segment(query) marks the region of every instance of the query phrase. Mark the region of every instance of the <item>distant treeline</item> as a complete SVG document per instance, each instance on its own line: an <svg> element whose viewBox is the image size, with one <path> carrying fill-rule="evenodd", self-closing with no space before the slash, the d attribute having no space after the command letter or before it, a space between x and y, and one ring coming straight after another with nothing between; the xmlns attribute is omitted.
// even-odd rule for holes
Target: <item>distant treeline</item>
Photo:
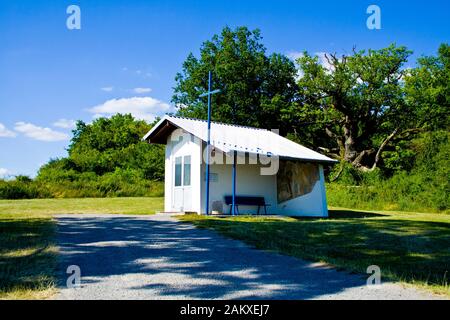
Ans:
<svg viewBox="0 0 450 320"><path fill-rule="evenodd" d="M116 115L109 119L98 119L89 125L79 122L69 149L69 157L52 160L41 168L35 180L25 176L18 176L11 180L0 180L0 199L58 198L101 197L163 196L164 189L163 184L164 156L162 147L149 145L140 140L143 133L150 127L141 121L136 121L129 115ZM419 211L448 211L450 207L450 133L442 130L424 133L402 146L402 158L391 157L391 170L378 168L372 171L365 172L346 164L343 169L339 164L328 170L328 181L341 172L338 180L327 183L327 193L329 205L334 206L368 209Z"/></svg>
<svg viewBox="0 0 450 320"><path fill-rule="evenodd" d="M42 198L63 197L68 198L81 197L159 196L163 196L164 162L164 150L162 146L154 145L141 141L142 137L152 127L143 121L137 121L130 115L116 115L110 118L99 118L89 125L79 120L76 128L73 132L73 137L68 148L68 157L64 158L51 160L40 169L36 178L32 179L21 175L10 181L0 180L0 198L8 199Z"/></svg>

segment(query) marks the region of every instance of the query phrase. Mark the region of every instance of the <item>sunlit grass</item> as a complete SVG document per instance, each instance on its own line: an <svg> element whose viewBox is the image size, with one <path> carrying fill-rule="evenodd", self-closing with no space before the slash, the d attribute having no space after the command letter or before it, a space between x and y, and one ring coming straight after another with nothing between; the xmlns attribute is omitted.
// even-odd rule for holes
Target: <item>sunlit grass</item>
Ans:
<svg viewBox="0 0 450 320"><path fill-rule="evenodd" d="M163 209L163 198L111 198L85 199L47 199L25 200L0 200L0 299L45 299L51 297L56 291L56 279L55 275L57 256L57 249L55 243L55 233L56 227L53 215L60 214L93 213L118 214L152 214Z"/></svg>
<svg viewBox="0 0 450 320"><path fill-rule="evenodd" d="M429 213L387 212L373 212L330 209L330 219L287 218L246 216L222 218L193 215L180 216L180 220L193 223L198 227L214 229L226 236L242 240L260 249L271 250L313 261L324 262L352 272L365 273L368 265L379 265L385 280L401 281L430 289L435 292L450 295L449 281L450 257L450 215Z"/></svg>
<svg viewBox="0 0 450 320"><path fill-rule="evenodd" d="M56 266L56 250L53 239L55 230L55 226L51 218L4 218L0 215L0 299L7 299L15 298L20 299L30 299L35 297L34 294L41 297L46 296L51 293L54 287L54 274Z"/></svg>
<svg viewBox="0 0 450 320"><path fill-rule="evenodd" d="M88 198L66 199L42 199L20 200L0 200L0 213L1 217L9 217L14 218L18 213L22 217L28 216L33 217L50 217L56 214L82 214L91 213L95 214L99 213L120 214L152 214L163 209L163 197L150 198L144 197L137 197L135 198Z"/></svg>

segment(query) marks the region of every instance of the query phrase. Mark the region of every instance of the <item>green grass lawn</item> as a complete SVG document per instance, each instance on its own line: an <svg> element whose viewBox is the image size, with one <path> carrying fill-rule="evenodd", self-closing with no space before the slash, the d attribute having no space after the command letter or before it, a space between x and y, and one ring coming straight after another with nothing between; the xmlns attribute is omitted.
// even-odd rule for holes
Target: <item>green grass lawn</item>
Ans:
<svg viewBox="0 0 450 320"><path fill-rule="evenodd" d="M152 214L163 209L163 198L110 198L84 199L45 199L23 200L0 200L0 299L41 299L49 297L55 293L55 272L57 253L54 237L55 233L55 222L52 216L59 214L92 213L133 214Z"/></svg>
<svg viewBox="0 0 450 320"><path fill-rule="evenodd" d="M353 271L364 273L368 265L375 264L380 266L384 277L427 286L436 291L449 293L448 276L450 261L450 215L440 214L379 212L374 213L346 210L330 210L331 219L305 219L250 217L223 218L189 215L180 217L185 221L189 221L201 227L212 228L228 236L243 240L259 248L273 250L314 261L322 261ZM49 199L27 200L0 200L0 299L32 299L49 297L55 292L54 281L57 252L54 241L55 227L54 214L88 213L141 214L151 214L163 209L163 198L102 198L100 199Z"/></svg>
<svg viewBox="0 0 450 320"><path fill-rule="evenodd" d="M226 236L241 240L260 249L271 250L313 261L325 262L352 272L365 273L368 265L379 265L383 278L410 283L430 289L435 292L450 295L449 282L450 256L450 214L392 212L367 212L335 209L330 211L330 219L319 219L245 216L224 218L187 215L178 217L183 221L190 222L199 227L213 229Z"/></svg>
<svg viewBox="0 0 450 320"><path fill-rule="evenodd" d="M90 198L68 199L42 199L20 200L0 200L0 217L8 217L15 218L18 214L22 217L26 216L35 217L50 217L56 214L99 213L122 214L152 214L163 209L163 197L148 198L144 197L136 197L134 198Z"/></svg>

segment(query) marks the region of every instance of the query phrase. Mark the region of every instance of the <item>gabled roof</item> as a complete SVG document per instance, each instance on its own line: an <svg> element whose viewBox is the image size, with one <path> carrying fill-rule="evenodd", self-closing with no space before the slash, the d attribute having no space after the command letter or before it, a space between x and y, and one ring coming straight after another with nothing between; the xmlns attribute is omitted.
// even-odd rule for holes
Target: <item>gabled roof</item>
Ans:
<svg viewBox="0 0 450 320"><path fill-rule="evenodd" d="M287 139L269 130L242 126L211 122L211 145L220 150L227 153L231 151L235 151L277 156L281 158L292 159L315 162L334 163L337 161ZM175 129L180 128L206 142L207 140L207 120L202 120L171 116L165 115L142 139L152 143L166 144L168 135Z"/></svg>

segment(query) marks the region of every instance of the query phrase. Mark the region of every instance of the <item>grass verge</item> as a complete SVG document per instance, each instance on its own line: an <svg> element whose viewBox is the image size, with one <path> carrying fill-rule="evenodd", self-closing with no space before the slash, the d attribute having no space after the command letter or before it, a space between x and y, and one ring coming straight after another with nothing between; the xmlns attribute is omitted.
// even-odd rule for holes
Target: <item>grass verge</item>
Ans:
<svg viewBox="0 0 450 320"><path fill-rule="evenodd" d="M23 217L34 217L39 216L50 217L56 214L80 214L91 213L95 214L99 213L120 214L154 214L155 212L163 210L163 197L136 197L134 198L100 198L48 199L14 200L0 200L0 216L14 218L18 216Z"/></svg>
<svg viewBox="0 0 450 320"><path fill-rule="evenodd" d="M449 281L450 255L450 215L444 214L398 212L370 212L334 209L330 211L330 219L319 219L245 216L225 218L188 215L178 217L183 221L192 223L201 228L213 229L226 236L241 240L260 249L270 250L313 261L324 262L352 272L365 273L369 265L378 265L381 269L383 279L405 282L429 289L436 293L450 295Z"/></svg>
<svg viewBox="0 0 450 320"><path fill-rule="evenodd" d="M91 213L134 214L151 214L163 209L163 198L105 198L91 199L86 198L82 199L44 199L22 200L0 200L0 299L43 299L51 297L56 291L55 286L56 280L55 275L57 260L57 249L55 241L56 224L53 215L60 214Z"/></svg>
<svg viewBox="0 0 450 320"><path fill-rule="evenodd" d="M44 298L51 296L54 292L54 276L56 265L56 248L53 240L54 238L55 226L51 218L1 218L0 214L0 299L21 299Z"/></svg>

